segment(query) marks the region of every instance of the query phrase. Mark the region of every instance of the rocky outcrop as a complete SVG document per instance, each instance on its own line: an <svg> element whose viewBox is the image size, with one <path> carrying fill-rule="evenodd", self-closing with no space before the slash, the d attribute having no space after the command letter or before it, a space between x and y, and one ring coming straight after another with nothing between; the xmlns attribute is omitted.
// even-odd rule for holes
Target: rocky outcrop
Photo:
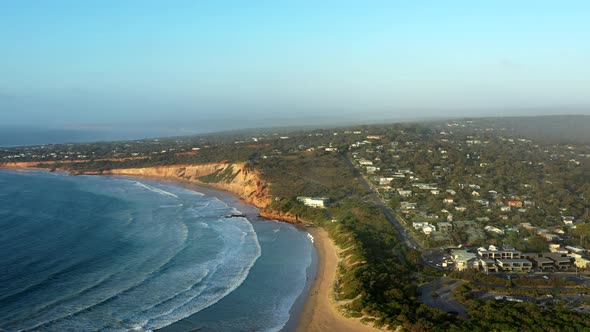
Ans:
<svg viewBox="0 0 590 332"><path fill-rule="evenodd" d="M292 223L305 222L299 218L299 216L293 214L287 213L283 213L279 211L275 211L270 209L265 209L260 211L260 216L266 219L274 220L278 220Z"/></svg>

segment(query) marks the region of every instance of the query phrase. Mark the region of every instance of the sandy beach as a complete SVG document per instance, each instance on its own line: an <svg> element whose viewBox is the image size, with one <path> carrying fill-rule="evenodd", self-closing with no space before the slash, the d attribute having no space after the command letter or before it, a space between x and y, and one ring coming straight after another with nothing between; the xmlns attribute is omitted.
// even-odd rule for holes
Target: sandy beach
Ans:
<svg viewBox="0 0 590 332"><path fill-rule="evenodd" d="M347 318L337 311L333 293L333 287L336 276L338 265L337 247L331 239L326 231L320 228L310 228L309 231L314 237L314 243L316 247L318 256L318 267L316 277L304 305L296 330L297 332L314 331L369 331L373 332L379 330L361 323L359 319Z"/></svg>

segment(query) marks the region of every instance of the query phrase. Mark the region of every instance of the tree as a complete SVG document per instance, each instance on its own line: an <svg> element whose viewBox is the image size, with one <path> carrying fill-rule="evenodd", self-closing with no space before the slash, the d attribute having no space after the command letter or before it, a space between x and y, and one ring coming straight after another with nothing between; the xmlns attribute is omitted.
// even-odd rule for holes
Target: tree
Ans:
<svg viewBox="0 0 590 332"><path fill-rule="evenodd" d="M572 230L572 234L579 237L580 238L580 242L585 246L585 241L590 235L590 224L588 223L584 223L582 224L578 224L575 229Z"/></svg>
<svg viewBox="0 0 590 332"><path fill-rule="evenodd" d="M547 243L546 239L538 235L533 235L535 236L530 237L527 246L527 250L533 252L539 252L546 251L547 247Z"/></svg>

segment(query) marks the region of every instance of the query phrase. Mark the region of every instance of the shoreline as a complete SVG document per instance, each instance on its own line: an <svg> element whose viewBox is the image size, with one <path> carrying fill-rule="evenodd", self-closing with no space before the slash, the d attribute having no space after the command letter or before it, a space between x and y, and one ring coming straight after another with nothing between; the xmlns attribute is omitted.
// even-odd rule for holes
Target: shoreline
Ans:
<svg viewBox="0 0 590 332"><path fill-rule="evenodd" d="M292 330L297 332L312 331L351 331L372 332L381 330L374 327L361 323L359 318L346 318L338 311L333 292L339 263L338 248L323 228L310 226L301 221L283 220L272 218L268 218L260 214L261 208L252 202L248 201L235 192L206 183L197 183L174 177L132 174L106 174L99 175L127 177L168 182L190 190L199 191L195 188L201 188L211 192L206 193L216 197L215 192L231 197L238 203L245 205L258 212L257 217L267 220L288 223L307 232L313 236L313 245L316 249L317 263L315 277L307 288L307 294L302 292L301 296L305 296L302 307L295 308L296 303L292 309L293 313L298 315L291 316L284 326L284 330ZM31 167L24 167L24 169L32 169L38 171L48 171L50 170ZM21 168L3 167L7 169L17 169ZM67 170L59 170L71 175Z"/></svg>

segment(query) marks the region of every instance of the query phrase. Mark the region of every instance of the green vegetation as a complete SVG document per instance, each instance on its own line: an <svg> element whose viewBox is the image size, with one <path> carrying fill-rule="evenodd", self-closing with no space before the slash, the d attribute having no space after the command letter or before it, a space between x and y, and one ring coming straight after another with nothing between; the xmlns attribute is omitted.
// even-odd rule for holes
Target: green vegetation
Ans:
<svg viewBox="0 0 590 332"><path fill-rule="evenodd" d="M552 332L569 331L573 332L582 331L590 331L590 323L588 320L588 314L579 313L568 309L560 302L542 307L531 303L514 303L503 301L489 300L485 301L472 299L470 295L471 288L466 284L457 287L456 292L456 297L467 305L469 309L468 311L469 319L462 324L460 330L467 331L543 331Z"/></svg>

